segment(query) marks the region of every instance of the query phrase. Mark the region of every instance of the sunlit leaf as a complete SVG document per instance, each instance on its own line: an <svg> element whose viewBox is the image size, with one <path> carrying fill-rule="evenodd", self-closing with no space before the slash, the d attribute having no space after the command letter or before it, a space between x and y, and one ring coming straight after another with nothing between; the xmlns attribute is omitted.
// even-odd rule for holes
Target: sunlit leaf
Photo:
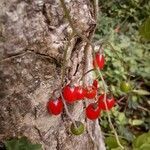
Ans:
<svg viewBox="0 0 150 150"><path fill-rule="evenodd" d="M150 92L149 92L145 90L140 89L138 90L133 90L133 92L139 95L150 95Z"/></svg>
<svg viewBox="0 0 150 150"><path fill-rule="evenodd" d="M147 40L150 40L150 17L140 26L139 31L140 35Z"/></svg>
<svg viewBox="0 0 150 150"><path fill-rule="evenodd" d="M150 131L149 133L145 133L137 137L133 142L133 147L135 148L139 148L144 144L150 144Z"/></svg>
<svg viewBox="0 0 150 150"><path fill-rule="evenodd" d="M131 120L130 118L129 122L131 125L136 126L143 124L143 120L137 119L135 119Z"/></svg>

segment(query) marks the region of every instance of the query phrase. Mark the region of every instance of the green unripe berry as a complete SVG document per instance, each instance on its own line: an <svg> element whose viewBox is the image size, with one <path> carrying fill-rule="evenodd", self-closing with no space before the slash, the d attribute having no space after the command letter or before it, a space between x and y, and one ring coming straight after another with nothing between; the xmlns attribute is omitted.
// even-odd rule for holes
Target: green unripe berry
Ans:
<svg viewBox="0 0 150 150"><path fill-rule="evenodd" d="M122 81L120 85L120 89L121 91L126 93L130 92L132 88L131 89L131 84L129 82L123 81Z"/></svg>
<svg viewBox="0 0 150 150"><path fill-rule="evenodd" d="M84 131L84 124L82 122L78 121L75 122L77 127L75 127L75 126L72 122L70 129L71 133L75 135L81 135Z"/></svg>

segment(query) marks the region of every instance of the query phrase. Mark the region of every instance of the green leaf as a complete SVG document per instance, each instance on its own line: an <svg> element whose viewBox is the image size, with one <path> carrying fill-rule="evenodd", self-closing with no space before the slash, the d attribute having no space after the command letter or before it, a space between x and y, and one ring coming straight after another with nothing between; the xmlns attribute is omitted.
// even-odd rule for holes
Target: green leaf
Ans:
<svg viewBox="0 0 150 150"><path fill-rule="evenodd" d="M113 150L122 150L122 148L118 147L116 148L110 149Z"/></svg>
<svg viewBox="0 0 150 150"><path fill-rule="evenodd" d="M139 148L144 144L150 144L150 132L146 133L145 133L137 137L133 142L133 147L135 148Z"/></svg>
<svg viewBox="0 0 150 150"><path fill-rule="evenodd" d="M140 150L150 150L150 144L143 144L140 148Z"/></svg>
<svg viewBox="0 0 150 150"><path fill-rule="evenodd" d="M121 112L120 114L119 112L118 119L121 125L122 124L123 125L127 123L127 120L125 114Z"/></svg>
<svg viewBox="0 0 150 150"><path fill-rule="evenodd" d="M134 126L137 126L143 124L143 120L137 119L132 119L134 120L129 119L129 123Z"/></svg>
<svg viewBox="0 0 150 150"><path fill-rule="evenodd" d="M112 149L117 148L118 148L119 145L118 144L115 137L111 136L109 138L108 136L105 140L106 145L111 149L114 148ZM124 140L123 139L119 139L122 145L127 145L127 142Z"/></svg>
<svg viewBox="0 0 150 150"><path fill-rule="evenodd" d="M17 139L13 139L9 141L7 141L5 142L6 150L20 150L18 149L19 145L19 141Z"/></svg>
<svg viewBox="0 0 150 150"><path fill-rule="evenodd" d="M33 144L25 137L23 137L19 139L12 139L4 142L6 149L7 150L42 150L42 148L41 144Z"/></svg>
<svg viewBox="0 0 150 150"><path fill-rule="evenodd" d="M147 40L150 40L150 17L140 26L139 31L140 35Z"/></svg>
<svg viewBox="0 0 150 150"><path fill-rule="evenodd" d="M139 89L141 90L133 90L133 92L139 95L150 95L150 92L149 92L145 90Z"/></svg>
<svg viewBox="0 0 150 150"><path fill-rule="evenodd" d="M111 148L117 148L118 146L116 139L113 137L107 137L105 140L106 145L110 146L108 147Z"/></svg>
<svg viewBox="0 0 150 150"><path fill-rule="evenodd" d="M28 149L33 150L42 150L41 144L33 144L35 145L30 145L29 144Z"/></svg>

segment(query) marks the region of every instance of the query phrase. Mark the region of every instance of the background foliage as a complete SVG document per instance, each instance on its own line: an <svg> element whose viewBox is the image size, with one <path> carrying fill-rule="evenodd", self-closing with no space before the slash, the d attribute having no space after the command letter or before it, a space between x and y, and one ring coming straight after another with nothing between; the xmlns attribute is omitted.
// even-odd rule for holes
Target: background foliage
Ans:
<svg viewBox="0 0 150 150"><path fill-rule="evenodd" d="M127 145L128 149L141 150L145 150L150 149L150 145L148 141L150 140L150 134L145 134L149 139L146 143L142 149L139 144L131 144L137 139L137 143L141 142L141 138L136 138L140 135L149 131L150 129L150 102L149 98L150 80L150 42L142 36L141 27L143 26L144 22L150 15L150 1L148 0L100 0L100 7L101 13L99 19L96 33L95 38L96 42L98 40L101 42L106 41L110 43L114 47L115 51L108 45L104 44L103 46L107 62L104 71L103 69L103 74L106 81L109 86L110 91L114 94L117 100L117 106L110 112L112 120L117 131L122 141L123 145ZM106 141L108 149L114 150L119 150L115 139L112 135L111 130L109 127L106 114L104 112L100 120L100 123L103 128L103 130L108 137ZM132 91L128 93L123 93L120 89L120 85L122 81L126 81L130 83L132 87ZM150 35L146 31L146 37Z"/></svg>

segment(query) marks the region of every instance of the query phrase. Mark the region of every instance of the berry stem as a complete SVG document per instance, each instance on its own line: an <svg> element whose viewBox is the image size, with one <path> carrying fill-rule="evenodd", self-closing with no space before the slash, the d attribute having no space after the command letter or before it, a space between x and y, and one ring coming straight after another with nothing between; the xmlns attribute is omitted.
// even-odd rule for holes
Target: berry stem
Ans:
<svg viewBox="0 0 150 150"><path fill-rule="evenodd" d="M75 121L69 112L67 105L63 96L62 92L60 90L61 99L62 97L62 102L63 102L66 113L70 119L73 124L76 129L77 127L77 125Z"/></svg>
<svg viewBox="0 0 150 150"><path fill-rule="evenodd" d="M66 63L67 59L66 61L67 56L67 52L70 44L70 42L74 34L75 33L72 33L69 38L68 42L64 51L63 59L62 72L61 82L61 86L62 88L65 74L66 67Z"/></svg>
<svg viewBox="0 0 150 150"><path fill-rule="evenodd" d="M98 142L97 142L90 131L89 126L89 120L87 123L87 131L90 136L91 139L93 143L97 146L99 146Z"/></svg>
<svg viewBox="0 0 150 150"><path fill-rule="evenodd" d="M106 94L108 90L107 86L102 75L100 70L98 69L99 74L101 78L104 88L105 93L104 94L104 101L106 109L106 111L108 119L111 129L112 127L112 131L113 131L116 138L116 140L121 149L125 149L124 148L120 142L118 135L111 121L111 119L108 109L106 101Z"/></svg>
<svg viewBox="0 0 150 150"><path fill-rule="evenodd" d="M85 76L89 73L93 71L95 71L94 67L93 69L91 69L84 73L82 77L81 77L79 81L82 81Z"/></svg>

